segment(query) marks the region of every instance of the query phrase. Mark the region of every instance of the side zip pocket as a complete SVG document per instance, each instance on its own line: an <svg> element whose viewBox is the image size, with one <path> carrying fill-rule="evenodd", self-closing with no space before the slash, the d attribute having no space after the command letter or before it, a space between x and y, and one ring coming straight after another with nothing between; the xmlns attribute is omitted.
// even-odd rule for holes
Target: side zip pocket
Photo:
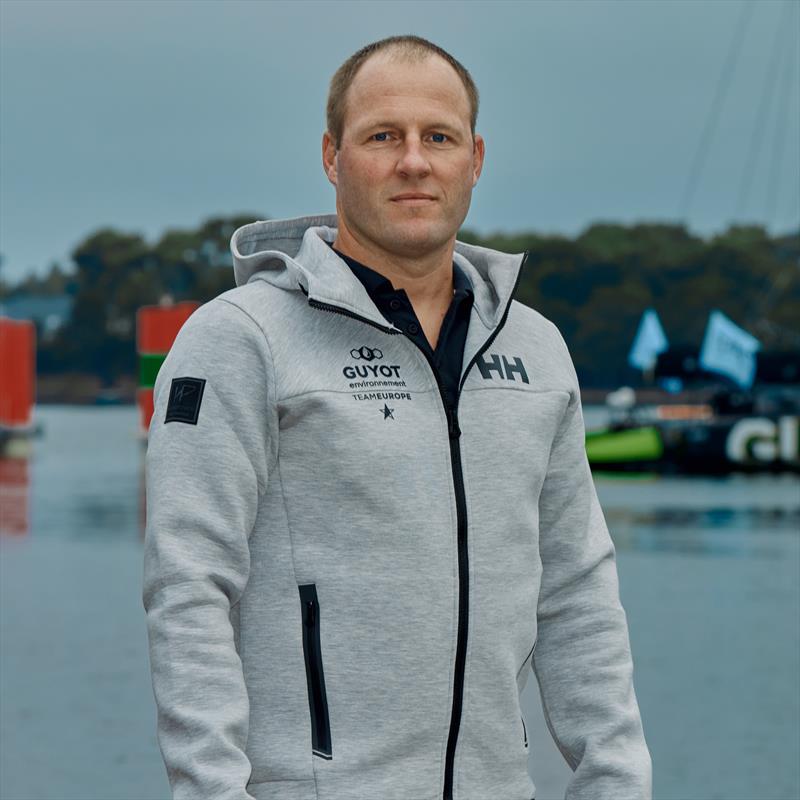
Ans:
<svg viewBox="0 0 800 800"><path fill-rule="evenodd" d="M520 718L522 722L524 739L524 746L527 750L528 744L526 728L524 721L524 720L521 715L521 717Z"/></svg>
<svg viewBox="0 0 800 800"><path fill-rule="evenodd" d="M312 751L314 755L330 760L332 759L331 737L320 642L319 621L319 606L315 584L299 585L303 627L303 644L312 732Z"/></svg>

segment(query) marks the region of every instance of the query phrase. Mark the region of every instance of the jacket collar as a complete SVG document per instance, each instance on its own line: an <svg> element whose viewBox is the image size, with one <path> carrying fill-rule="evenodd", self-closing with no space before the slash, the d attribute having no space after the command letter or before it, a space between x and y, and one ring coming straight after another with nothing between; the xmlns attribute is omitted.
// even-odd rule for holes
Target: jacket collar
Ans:
<svg viewBox="0 0 800 800"><path fill-rule="evenodd" d="M394 296L397 292L390 280L374 269L336 250L337 255L344 260L365 287L373 299ZM452 268L453 294L461 296L469 294L474 295L471 283L463 269L454 262ZM332 243L328 245L333 248Z"/></svg>
<svg viewBox="0 0 800 800"><path fill-rule="evenodd" d="M334 242L337 232L337 218L335 214L257 221L238 228L232 235L230 247L233 258L236 285L241 286L253 280L262 280L284 289L302 291L312 300L340 307L384 327L397 328L384 318L371 299L366 289L349 267L325 242ZM497 326L510 302L524 259L524 254L513 255L456 241L453 258L469 279L474 291L473 309L489 331Z"/></svg>

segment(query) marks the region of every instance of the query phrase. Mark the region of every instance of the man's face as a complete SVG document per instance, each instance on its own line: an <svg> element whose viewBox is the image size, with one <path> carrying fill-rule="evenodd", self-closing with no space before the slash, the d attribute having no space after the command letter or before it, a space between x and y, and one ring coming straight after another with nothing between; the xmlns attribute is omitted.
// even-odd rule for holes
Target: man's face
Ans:
<svg viewBox="0 0 800 800"><path fill-rule="evenodd" d="M470 108L467 93L456 71L443 59L435 55L416 63L391 58L387 53L378 53L363 63L347 93L343 134L338 153L327 131L323 138L323 161L327 175L336 188L336 212L353 236L367 249L403 257L419 257L440 248L453 240L469 209L472 189L477 182L483 164L484 144L480 135L473 140L470 128ZM403 195L425 195L405 200Z"/></svg>

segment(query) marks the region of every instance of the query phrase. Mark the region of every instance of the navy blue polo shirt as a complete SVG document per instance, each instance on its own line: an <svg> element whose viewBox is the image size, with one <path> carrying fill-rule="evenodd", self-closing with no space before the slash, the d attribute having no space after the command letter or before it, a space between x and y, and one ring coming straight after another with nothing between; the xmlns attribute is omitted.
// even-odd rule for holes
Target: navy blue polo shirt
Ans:
<svg viewBox="0 0 800 800"><path fill-rule="evenodd" d="M470 280L464 271L454 262L453 267L453 279L454 291L453 298L442 323L435 350L431 348L405 290L401 289L395 290L390 280L378 272L339 251L329 242L331 247L341 259L345 261L364 286L379 311L429 355L440 377L450 408L455 406L458 385L462 365L464 348L474 294Z"/></svg>

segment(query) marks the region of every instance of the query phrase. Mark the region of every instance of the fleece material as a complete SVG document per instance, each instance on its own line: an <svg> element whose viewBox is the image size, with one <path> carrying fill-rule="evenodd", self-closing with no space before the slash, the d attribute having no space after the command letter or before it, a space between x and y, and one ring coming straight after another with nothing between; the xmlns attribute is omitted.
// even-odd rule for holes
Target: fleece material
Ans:
<svg viewBox="0 0 800 800"><path fill-rule="evenodd" d="M454 258L475 289L456 404L449 404L428 355L380 313L360 281L328 245L337 236L335 215L252 222L236 230L231 240L236 286L198 308L184 324L157 376L146 457L146 524L142 583L159 741L174 800L531 800L536 790L527 770L530 750L519 698L532 672L537 680L550 733L573 773L565 800L650 800L651 765L634 688L626 614L620 602L614 548L598 500L587 459L578 378L559 328L537 311L512 299L526 258L456 242Z"/></svg>

